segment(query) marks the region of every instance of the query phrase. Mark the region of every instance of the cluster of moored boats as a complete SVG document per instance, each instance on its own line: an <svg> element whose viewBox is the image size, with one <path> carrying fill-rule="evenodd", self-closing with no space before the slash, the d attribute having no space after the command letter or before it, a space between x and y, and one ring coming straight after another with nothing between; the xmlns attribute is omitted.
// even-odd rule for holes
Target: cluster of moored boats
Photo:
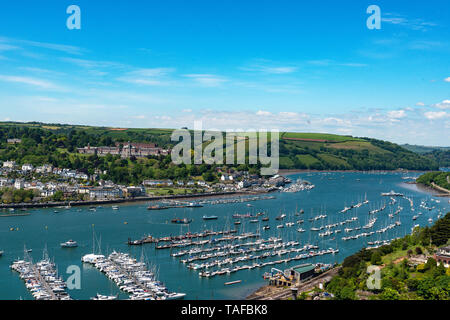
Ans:
<svg viewBox="0 0 450 320"><path fill-rule="evenodd" d="M264 200L268 200L275 199L275 196L251 196L247 197L229 198L223 199L205 200L198 202L201 204L217 205L220 204L241 203L257 201Z"/></svg>
<svg viewBox="0 0 450 320"><path fill-rule="evenodd" d="M246 264L233 267L226 267L212 271L200 271L198 276L208 278L220 275L226 275L243 270L251 270L257 268L262 268L268 266L287 263L294 261L311 258L317 256L322 256L328 254L335 254L339 252L339 249L335 249L331 248L317 251L311 251L307 253L300 254L282 259L264 262L259 260L271 257L280 256L294 252L305 251L308 246L305 247L296 249L297 248L285 249L266 253L259 256L248 255L230 260L230 258L221 261L220 263L215 261L208 264L204 264L199 267L192 267L194 270L214 267L224 265L231 265L235 263L241 262L256 261L252 264Z"/></svg>
<svg viewBox="0 0 450 320"><path fill-rule="evenodd" d="M284 263L296 260L307 259L312 257L338 253L340 250L331 248L324 250L318 250L319 246L306 244L300 247L300 242L296 241L290 241L284 242L281 238L273 237L266 239L260 239L260 234L249 232L241 234L212 239L191 245L195 245L195 247L172 252L171 256L175 258L180 258L180 262L184 264L191 270L200 270L199 275L202 277L213 277L217 275L224 275L243 270L258 268ZM289 257L276 260L272 258L284 256L289 254ZM246 242L247 239L258 239L252 240Z"/></svg>
<svg viewBox="0 0 450 320"><path fill-rule="evenodd" d="M62 278L57 273L56 265L47 257L35 264L33 264L29 258L22 260L17 260L12 263L11 269L19 273L20 277L24 281L27 288L36 300L72 300L65 290L66 288L66 284Z"/></svg>
<svg viewBox="0 0 450 320"><path fill-rule="evenodd" d="M310 183L310 182L299 179L295 183L291 184L287 187L281 187L281 189L279 189L283 192L287 192L294 193L307 190L312 190L316 186Z"/></svg>
<svg viewBox="0 0 450 320"><path fill-rule="evenodd" d="M203 238L220 235L228 235L232 234L237 233L237 230L223 230L215 231L209 230L205 230L201 232L195 233L188 232L182 235L172 236L157 238L150 235L144 237L144 238L138 240L134 240L128 239L128 245L142 245L147 243L151 243L168 242L172 245L185 240L191 240L201 238ZM166 248L170 248L173 246L163 247ZM162 247L159 249L163 249Z"/></svg>
<svg viewBox="0 0 450 320"><path fill-rule="evenodd" d="M169 292L162 282L156 280L155 272L147 270L147 264L142 261L138 262L135 258L130 257L129 254L114 251L107 257L100 255L91 254L83 256L82 261L93 265L110 279L116 283L121 290L130 294L130 300L172 300L184 298L185 294ZM92 299L99 300L113 300L114 296L106 296L98 295Z"/></svg>

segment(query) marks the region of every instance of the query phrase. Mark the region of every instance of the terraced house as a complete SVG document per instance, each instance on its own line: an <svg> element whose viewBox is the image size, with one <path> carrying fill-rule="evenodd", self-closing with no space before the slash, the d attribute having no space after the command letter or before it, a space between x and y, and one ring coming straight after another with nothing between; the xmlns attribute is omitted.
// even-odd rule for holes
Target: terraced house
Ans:
<svg viewBox="0 0 450 320"><path fill-rule="evenodd" d="M105 156L109 154L114 155L119 155L123 158L138 157L154 156L163 155L168 155L170 152L170 150L163 149L152 143L133 143L129 142L125 144L118 143L113 147L106 146L96 147L92 147L89 145L83 148L78 148L78 153L83 154L95 154L99 156Z"/></svg>

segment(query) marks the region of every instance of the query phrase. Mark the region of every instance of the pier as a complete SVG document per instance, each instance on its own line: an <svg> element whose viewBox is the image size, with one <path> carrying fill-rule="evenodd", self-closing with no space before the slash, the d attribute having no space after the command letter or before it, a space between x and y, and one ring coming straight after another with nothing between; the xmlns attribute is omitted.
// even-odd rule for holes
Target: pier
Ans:
<svg viewBox="0 0 450 320"><path fill-rule="evenodd" d="M46 257L38 263L33 264L30 257L25 253L24 260L16 260L10 267L11 269L19 273L21 279L23 279L27 288L36 300L72 300L65 290L66 286L65 282L61 278L57 276L56 266Z"/></svg>

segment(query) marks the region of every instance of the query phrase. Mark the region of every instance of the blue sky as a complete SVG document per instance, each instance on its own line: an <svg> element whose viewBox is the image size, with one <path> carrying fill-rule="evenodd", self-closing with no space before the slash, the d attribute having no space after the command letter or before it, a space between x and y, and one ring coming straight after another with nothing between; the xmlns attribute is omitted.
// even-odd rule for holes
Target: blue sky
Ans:
<svg viewBox="0 0 450 320"><path fill-rule="evenodd" d="M423 1L210 1L138 1L60 0L30 1L19 0L2 3L0 14L0 120L56 122L123 127L192 127L195 120L202 120L204 128L229 129L274 129L307 132L323 132L367 136L405 143L448 146L450 133L450 2L441 0ZM66 8L73 3L81 8L81 30L68 30L66 26ZM381 30L368 30L366 8L373 3L381 8Z"/></svg>

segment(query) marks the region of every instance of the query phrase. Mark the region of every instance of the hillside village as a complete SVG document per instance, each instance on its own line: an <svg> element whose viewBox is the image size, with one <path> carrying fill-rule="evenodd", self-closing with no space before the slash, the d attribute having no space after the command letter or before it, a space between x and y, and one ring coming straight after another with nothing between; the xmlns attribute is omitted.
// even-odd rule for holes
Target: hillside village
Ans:
<svg viewBox="0 0 450 320"><path fill-rule="evenodd" d="M245 171L236 171L232 173L224 172L221 168L217 168L217 173L220 177L220 182L207 182L201 179L174 180L168 179L146 179L139 185L126 185L113 183L112 181L99 179L104 172L97 170L95 174L91 175L72 169L52 167L51 163L36 167L30 164L17 165L15 161L4 161L0 169L0 195L3 189L2 200L5 204L19 201L32 202L75 200L99 200L143 197L162 194L154 191L165 190L168 195L175 194L209 193L228 192L270 192L289 183L289 179L277 175L269 178L263 178ZM26 199L17 198L18 191L28 191ZM11 198L6 190L16 194Z"/></svg>

